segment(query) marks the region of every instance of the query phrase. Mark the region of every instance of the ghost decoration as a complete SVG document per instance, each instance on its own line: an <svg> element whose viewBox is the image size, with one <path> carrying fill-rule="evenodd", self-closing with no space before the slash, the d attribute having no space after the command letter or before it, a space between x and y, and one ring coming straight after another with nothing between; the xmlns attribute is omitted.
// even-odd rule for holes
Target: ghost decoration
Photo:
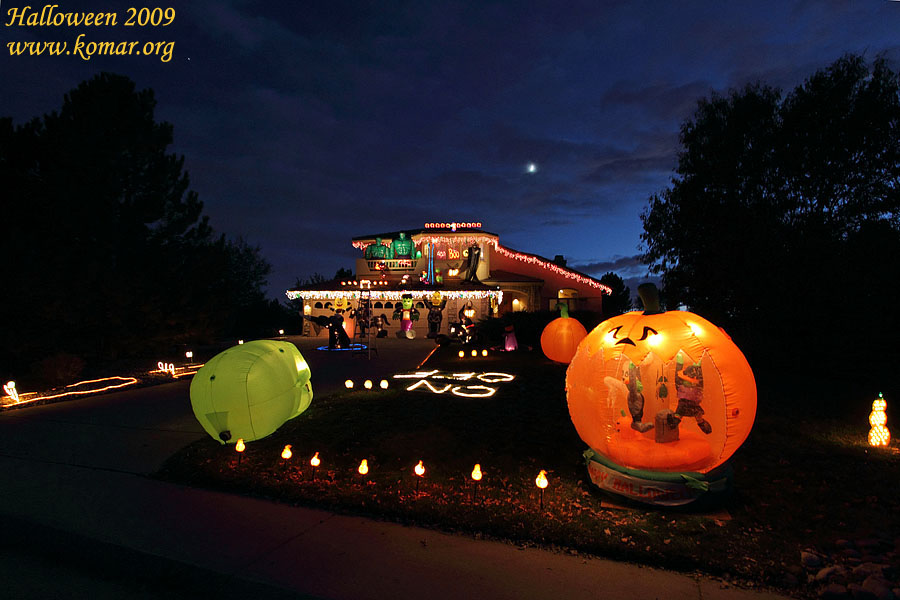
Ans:
<svg viewBox="0 0 900 600"><path fill-rule="evenodd" d="M298 349L289 342L270 340L256 340L232 347L218 354L205 364L194 376L190 388L191 403L196 418L211 437L223 444L242 439L247 442L266 437L276 431L284 422L299 415L309 407L313 396L309 367Z"/></svg>

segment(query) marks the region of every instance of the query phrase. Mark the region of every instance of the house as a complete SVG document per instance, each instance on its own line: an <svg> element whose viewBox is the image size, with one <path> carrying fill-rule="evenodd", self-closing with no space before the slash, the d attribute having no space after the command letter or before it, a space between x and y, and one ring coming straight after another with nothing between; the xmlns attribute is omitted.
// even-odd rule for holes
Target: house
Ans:
<svg viewBox="0 0 900 600"><path fill-rule="evenodd" d="M420 336L428 332L426 303L438 291L447 302L443 314L442 331L446 331L448 322L457 320L461 311L470 303L475 312L475 319L498 316L513 311L553 310L559 302L567 304L571 310L602 310L602 294L612 291L598 280L567 267L561 255L552 260L503 246L497 234L483 230L481 222L426 223L420 228L354 237L351 244L360 251L353 279L317 285L315 289L287 290L290 299L302 299L306 316L331 316L337 303L349 302L349 309L357 308L361 298L369 302L374 315L385 314L389 319L404 294L412 294L414 305L421 313L414 327Z"/></svg>

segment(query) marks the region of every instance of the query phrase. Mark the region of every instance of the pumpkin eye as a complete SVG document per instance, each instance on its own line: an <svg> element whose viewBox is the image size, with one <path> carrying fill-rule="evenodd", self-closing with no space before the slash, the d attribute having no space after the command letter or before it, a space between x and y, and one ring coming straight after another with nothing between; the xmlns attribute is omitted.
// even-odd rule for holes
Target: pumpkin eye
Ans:
<svg viewBox="0 0 900 600"><path fill-rule="evenodd" d="M622 326L617 326L609 331L606 335L607 340L610 344L613 340L617 339L617 335Z"/></svg>
<svg viewBox="0 0 900 600"><path fill-rule="evenodd" d="M658 332L654 329L648 326L644 326L643 330L642 335L639 339L639 341L643 341L647 339L649 334L651 333L654 335L658 335Z"/></svg>

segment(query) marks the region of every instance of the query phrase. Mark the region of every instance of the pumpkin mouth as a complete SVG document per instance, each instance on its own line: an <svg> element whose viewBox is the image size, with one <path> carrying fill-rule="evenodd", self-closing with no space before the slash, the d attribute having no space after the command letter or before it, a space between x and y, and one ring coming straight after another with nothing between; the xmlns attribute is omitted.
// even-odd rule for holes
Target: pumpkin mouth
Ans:
<svg viewBox="0 0 900 600"><path fill-rule="evenodd" d="M637 346L636 345L630 338L626 337L616 342L616 345L623 344L629 344L633 346Z"/></svg>

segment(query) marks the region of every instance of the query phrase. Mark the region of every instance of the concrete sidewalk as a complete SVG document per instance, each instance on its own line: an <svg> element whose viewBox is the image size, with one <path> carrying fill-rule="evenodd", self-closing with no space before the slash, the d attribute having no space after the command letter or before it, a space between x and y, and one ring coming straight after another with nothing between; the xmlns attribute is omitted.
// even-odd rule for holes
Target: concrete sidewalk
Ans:
<svg viewBox="0 0 900 600"><path fill-rule="evenodd" d="M0 414L0 579L5 598L196 598L200 597L372 599L383 598L570 598L766 599L778 596L724 588L717 581L600 559L590 559L354 517L170 484L146 477L172 453L205 435L191 414L187 381ZM346 375L346 366L341 359L330 366L303 350L320 379L315 392L339 387ZM406 345L391 359L378 366L353 368L354 376L362 369L413 369L425 354Z"/></svg>

